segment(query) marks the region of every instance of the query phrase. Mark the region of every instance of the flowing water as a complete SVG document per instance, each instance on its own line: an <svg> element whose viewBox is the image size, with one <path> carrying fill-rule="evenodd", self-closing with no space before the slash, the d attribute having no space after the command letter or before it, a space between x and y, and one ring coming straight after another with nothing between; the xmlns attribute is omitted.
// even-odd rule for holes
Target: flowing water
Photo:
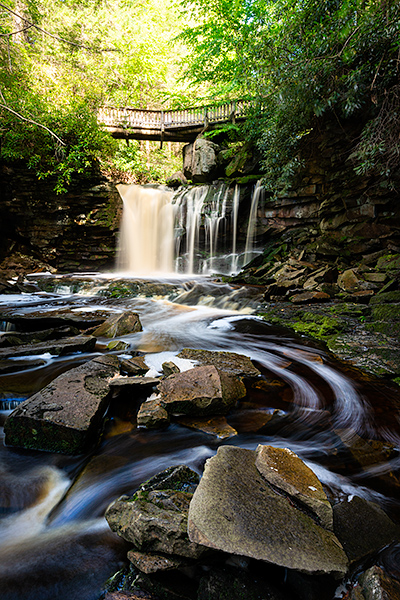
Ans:
<svg viewBox="0 0 400 600"><path fill-rule="evenodd" d="M142 482L164 468L183 463L200 473L206 459L214 454L220 444L232 444L251 449L262 443L292 449L317 473L333 503L357 495L380 504L398 523L400 515L399 451L398 388L371 379L335 361L320 348L288 331L271 325L254 315L260 308L261 291L256 288L234 288L192 273L234 272L253 255L257 210L262 189L256 185L247 217L240 216L240 189L220 186L211 197L207 185L173 192L164 188L120 186L125 208L122 222L118 268L125 276L58 276L54 292L0 296L0 312L12 308L16 314L37 317L68 309L77 314L100 310L105 314L128 309L139 312L144 331L123 337L130 347L123 354L144 353L149 375L160 375L162 363L171 359L186 368L175 356L184 347L236 352L251 357L265 378L249 389L248 396L226 419L237 434L225 440L175 422L162 432L136 428L135 410L117 399L111 403L105 432L99 447L89 455L72 457L5 447L2 425L14 407L66 370L78 365L105 351L107 340L99 340L94 353L54 358L48 353L29 357L24 365L0 376L0 600L97 600L105 580L124 564L127 546L109 530L103 515L108 504L122 494L132 494ZM0 336L19 328L4 317L0 317ZM398 547L386 551L385 561L394 568L399 552ZM239 220L247 235L239 239ZM141 281L125 272L146 275Z"/></svg>
<svg viewBox="0 0 400 600"><path fill-rule="evenodd" d="M70 294L71 287L60 278L57 293L1 297L0 302L17 307L19 313L46 313L68 307L76 311L133 309L140 314L144 331L123 337L129 344L129 351L144 352L150 375L159 373L163 362L174 358L181 348L188 347L237 352L251 357L265 377L267 384L252 388L247 399L227 417L238 434L226 440L174 423L161 432L136 428L134 414L122 406L112 405L104 437L94 453L86 456L68 457L1 446L0 451L0 596L1 600L97 600L104 581L120 567L126 553L126 545L110 532L103 516L107 505L120 495L133 493L143 481L164 468L183 463L200 473L207 458L213 455L220 444L232 444L251 449L261 443L292 449L316 472L334 502L357 495L378 503L395 518L399 518L399 490L397 480L389 474L398 470L399 429L397 391L388 385L368 379L335 362L319 348L283 329L279 329L250 314L258 304L251 292L213 283L204 278L168 282L165 295L158 291L157 297L142 295L120 299L105 298L104 291L110 283L106 278L97 278L81 287L81 293ZM44 365L0 377L2 398L17 402L42 386L64 370L93 357L81 354L71 357L53 358L43 355ZM375 459L355 460L348 448L361 437L375 440ZM4 403L0 424L10 412ZM395 554L389 552L387 561L396 562ZM100 343L95 354L103 351Z"/></svg>
<svg viewBox="0 0 400 600"><path fill-rule="evenodd" d="M246 233L239 235L240 186L232 188L224 184L213 186L206 185L181 188L176 192L162 186L137 186L119 185L118 188L124 204L118 255L118 270L138 274L163 274L167 273L206 274L216 273L229 274L235 273L254 257L258 252L255 246L255 235L258 204L263 191L259 181L254 188L248 213L242 215L243 229Z"/></svg>

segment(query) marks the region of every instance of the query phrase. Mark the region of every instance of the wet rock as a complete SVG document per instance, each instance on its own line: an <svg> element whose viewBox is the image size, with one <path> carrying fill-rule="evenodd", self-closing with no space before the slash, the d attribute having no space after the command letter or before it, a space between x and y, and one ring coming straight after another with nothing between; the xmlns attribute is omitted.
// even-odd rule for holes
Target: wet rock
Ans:
<svg viewBox="0 0 400 600"><path fill-rule="evenodd" d="M135 550L130 550L127 555L128 560L133 564L133 566L143 573L148 574L175 569L186 565L189 563L182 558L168 556L163 554L151 553L146 553Z"/></svg>
<svg viewBox="0 0 400 600"><path fill-rule="evenodd" d="M198 558L203 554L205 549L197 544L190 541L187 532L187 519L190 501L192 497L192 493L168 489L156 490L140 490L131 498L123 496L114 502L108 507L105 516L111 529L121 537L132 544L138 549L144 552L163 552L189 558Z"/></svg>
<svg viewBox="0 0 400 600"><path fill-rule="evenodd" d="M123 312L125 313L115 315L106 320L103 324L98 326L92 333L97 337L103 337L112 338L126 335L142 331L142 326L138 314L130 311Z"/></svg>
<svg viewBox="0 0 400 600"><path fill-rule="evenodd" d="M382 548L396 540L400 539L399 535L400 533L399 529L379 506L362 498L355 496L349 501L342 502L334 506L333 510L334 518L334 530L344 549L351 563L357 561L373 553L377 552Z"/></svg>
<svg viewBox="0 0 400 600"><path fill-rule="evenodd" d="M141 356L137 356L129 359L122 359L120 362L122 372L123 371L129 375L143 375L150 369L145 362L145 357Z"/></svg>
<svg viewBox="0 0 400 600"><path fill-rule="evenodd" d="M175 420L180 424L193 429L199 430L208 434L213 435L219 439L227 439L236 435L237 435L237 431L231 426L227 422L226 418L221 416L214 417L208 418L179 417Z"/></svg>
<svg viewBox="0 0 400 600"><path fill-rule="evenodd" d="M353 589L348 597L348 600L400 600L400 582L390 577L379 566L375 565L360 575L357 585Z"/></svg>
<svg viewBox="0 0 400 600"><path fill-rule="evenodd" d="M112 340L112 341L108 343L106 347L108 351L121 351L125 350L129 348L129 343L125 342L121 340Z"/></svg>
<svg viewBox="0 0 400 600"><path fill-rule="evenodd" d="M319 526L308 515L294 507L291 500L273 490L255 467L256 452L232 446L224 446L219 448L217 455L207 461L204 474L190 504L188 528L190 541L230 553L248 556L300 571L312 573L343 575L347 569L347 558L339 541L333 533Z"/></svg>
<svg viewBox="0 0 400 600"><path fill-rule="evenodd" d="M102 426L104 414L107 407L109 394L109 381L119 370L117 358L112 356L102 356L60 375L50 384L21 404L9 416L4 426L6 444L19 447L71 454L78 454L85 451L96 442Z"/></svg>
<svg viewBox="0 0 400 600"><path fill-rule="evenodd" d="M235 375L243 377L259 377L261 374L259 370L254 366L250 358L246 356L231 352L217 351L210 351L206 350L185 348L177 355L180 358L196 361L198 365L213 365L220 371L228 373L230 375Z"/></svg>
<svg viewBox="0 0 400 600"><path fill-rule="evenodd" d="M279 489L307 507L315 514L321 526L328 529L332 529L333 523L333 515L332 508L328 500L320 482L311 469L293 452L285 448L277 448L270 446L259 445L256 452L257 454L255 463L258 470L265 479L273 486Z"/></svg>
<svg viewBox="0 0 400 600"><path fill-rule="evenodd" d="M35 332L51 328L62 327L75 327L81 330L85 330L103 323L110 315L109 311L100 310L92 311L87 311L83 310L75 311L68 309L53 310L48 312L39 311L35 312L29 312L26 314L21 314L21 310L15 309L4 308L0 310L0 319L16 326L18 332Z"/></svg>
<svg viewBox="0 0 400 600"><path fill-rule="evenodd" d="M77 336L72 338L68 338L64 340L60 340L49 343L29 344L4 348L0 348L0 359L35 355L50 354L56 356L61 356L78 352L90 352L94 350L96 343L96 338L92 336Z"/></svg>
<svg viewBox="0 0 400 600"><path fill-rule="evenodd" d="M163 374L167 377L175 373L179 373L180 371L179 367L176 364L171 361L167 361L162 364L162 370Z"/></svg>
<svg viewBox="0 0 400 600"><path fill-rule="evenodd" d="M246 388L239 378L218 370L213 366L199 366L185 372L174 374L160 383L158 387L162 403L170 414L183 414L199 416L215 414L226 414L235 404L239 400L246 395Z"/></svg>
<svg viewBox="0 0 400 600"><path fill-rule="evenodd" d="M313 303L326 302L330 300L329 294L319 291L310 291L304 292L290 297L290 301L295 304L304 304Z"/></svg>
<svg viewBox="0 0 400 600"><path fill-rule="evenodd" d="M0 359L0 374L11 373L21 371L26 369L30 369L42 366L46 364L46 360L40 359L14 359L10 360L4 359Z"/></svg>
<svg viewBox="0 0 400 600"><path fill-rule="evenodd" d="M182 171L177 171L166 180L166 185L170 187L176 188L182 186L180 185L185 185L189 184L187 179Z"/></svg>
<svg viewBox="0 0 400 600"><path fill-rule="evenodd" d="M130 377L117 377L110 381L110 389L116 394L123 392L131 391L132 393L136 392L135 388L142 391L146 390L147 391L154 389L156 385L160 383L161 379L159 378L148 377L138 376L134 376Z"/></svg>
<svg viewBox="0 0 400 600"><path fill-rule="evenodd" d="M42 331L30 332L7 332L2 334L0 338L0 346L14 346L29 343L38 343L47 340L51 340L75 336L79 335L79 331L76 327L66 326L64 327L60 327L48 329Z"/></svg>
<svg viewBox="0 0 400 600"><path fill-rule="evenodd" d="M159 397L151 398L142 403L142 404L137 415L137 425L140 427L145 427L149 429L156 429L168 426L170 422L170 418L168 413L161 402Z"/></svg>
<svg viewBox="0 0 400 600"><path fill-rule="evenodd" d="M169 489L193 493L195 490L200 480L199 475L194 471L185 465L176 465L168 468L158 473L145 482L141 484L140 489L143 490L157 490Z"/></svg>

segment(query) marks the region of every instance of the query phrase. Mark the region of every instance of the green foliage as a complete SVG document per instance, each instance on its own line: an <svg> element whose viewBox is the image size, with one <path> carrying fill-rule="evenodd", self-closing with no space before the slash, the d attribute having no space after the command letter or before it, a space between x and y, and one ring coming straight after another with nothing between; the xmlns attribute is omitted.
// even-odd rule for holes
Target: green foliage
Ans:
<svg viewBox="0 0 400 600"><path fill-rule="evenodd" d="M187 72L196 82L211 82L215 90L237 96L259 98L259 104L246 124L245 136L256 143L263 154L266 186L272 189L295 174L301 165L296 155L305 137L315 125L316 118L328 113L340 120L369 114L372 121L364 131L359 147L353 157L357 171L364 172L378 168L385 176L400 165L398 104L398 93L394 87L398 81L398 63L400 20L400 4L377 0L255 0L248 2L221 0L183 0L183 5L192 10L197 25L188 27L183 34L186 43L191 44L195 53L194 60L188 65Z"/></svg>
<svg viewBox="0 0 400 600"><path fill-rule="evenodd" d="M180 89L175 83L177 68L174 51L182 49L174 39L180 26L179 16L169 1L153 0L138 4L132 0L63 0L6 0L0 11L0 115L2 120L1 159L5 161L25 160L40 178L54 178L56 191L64 192L76 177L90 177L99 166L106 163L108 169L113 155L117 151L117 161L122 160L118 153L119 145L101 130L96 120L96 112L101 105L134 106L138 108L160 108L169 95L170 88L175 88L175 95L179 97ZM155 153L153 163L159 158L162 164L158 169L146 158L147 171L145 179L152 180L163 172L168 155ZM142 169L142 163L131 160L132 168Z"/></svg>

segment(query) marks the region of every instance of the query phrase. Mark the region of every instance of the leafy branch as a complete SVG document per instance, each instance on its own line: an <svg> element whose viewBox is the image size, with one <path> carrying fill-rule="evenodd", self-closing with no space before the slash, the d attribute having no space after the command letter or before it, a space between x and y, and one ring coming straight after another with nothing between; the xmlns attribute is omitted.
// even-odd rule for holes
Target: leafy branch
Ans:
<svg viewBox="0 0 400 600"><path fill-rule="evenodd" d="M115 48L95 48L74 42L65 38L55 35L44 29L39 26L25 17L18 14L2 3L0 1L0 7L4 9L29 25L25 29L31 28L32 27L44 34L52 38L75 47L81 48L89 51L97 53L108 52L119 52L119 50Z"/></svg>

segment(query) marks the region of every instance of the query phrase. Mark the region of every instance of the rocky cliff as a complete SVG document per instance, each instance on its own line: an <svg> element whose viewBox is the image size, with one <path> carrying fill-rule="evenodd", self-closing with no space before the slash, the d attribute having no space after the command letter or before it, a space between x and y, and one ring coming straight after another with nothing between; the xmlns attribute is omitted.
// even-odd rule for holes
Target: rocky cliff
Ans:
<svg viewBox="0 0 400 600"><path fill-rule="evenodd" d="M56 194L53 189L53 182L49 180L38 181L34 173L28 170L24 164L0 165L0 185L1 189L0 212L0 261L15 254L29 256L63 272L71 270L82 271L112 268L115 256L116 239L122 208L122 201L114 185L100 176L96 179L76 181L67 194Z"/></svg>

